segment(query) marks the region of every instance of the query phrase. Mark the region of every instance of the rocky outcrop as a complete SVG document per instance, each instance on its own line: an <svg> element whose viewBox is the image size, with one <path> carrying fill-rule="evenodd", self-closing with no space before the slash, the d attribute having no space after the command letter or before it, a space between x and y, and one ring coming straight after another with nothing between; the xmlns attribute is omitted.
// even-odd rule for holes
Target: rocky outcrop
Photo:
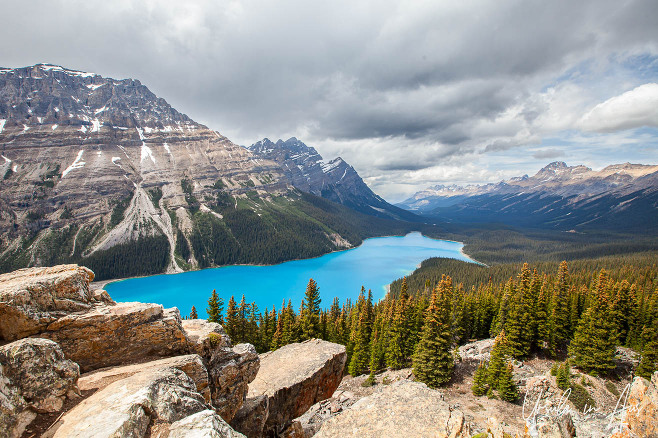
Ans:
<svg viewBox="0 0 658 438"><path fill-rule="evenodd" d="M172 424L169 428L168 435L162 435L168 438L244 438L244 435L232 429L221 417L211 410L206 410L187 417Z"/></svg>
<svg viewBox="0 0 658 438"><path fill-rule="evenodd" d="M658 370L652 375L651 382L641 377L636 377L633 381L628 394L625 416L617 428L622 429L612 437L617 438L643 437L648 438L658 438Z"/></svg>
<svg viewBox="0 0 658 438"><path fill-rule="evenodd" d="M0 340L6 340L10 341L23 338L44 331L49 324L59 318L73 312L90 309L96 300L89 288L89 282L93 280L94 276L93 272L86 268L76 265L60 265L55 267L41 268L28 268L0 275Z"/></svg>
<svg viewBox="0 0 658 438"><path fill-rule="evenodd" d="M172 357L145 363L115 367L95 371L82 375L78 382L78 386L81 391L94 390L99 390L103 389L116 381L127 378L144 371L151 371L169 368L174 368L183 372L192 379L196 386L196 391L203 395L206 402L210 403L210 383L207 371L200 356L194 354L188 355Z"/></svg>
<svg viewBox="0 0 658 438"><path fill-rule="evenodd" d="M483 361L487 362L490 358L490 354L494 343L494 338L489 338L465 344L459 347L459 355L462 360L470 360L479 362Z"/></svg>
<svg viewBox="0 0 658 438"><path fill-rule="evenodd" d="M363 398L342 413L324 422L315 438L342 437L376 438L384 436L409 438L433 436L446 437L470 437L469 429L461 412L453 409L444 401L440 392L427 388L424 384L416 382L400 381L384 387L373 395Z"/></svg>
<svg viewBox="0 0 658 438"><path fill-rule="evenodd" d="M116 437L120 436L143 437L154 424L161 430L178 421L195 414L210 409L202 395L197 392L195 382L183 372L175 368L156 369L156 368L138 373L130 377L116 381L83 401L65 415L57 427L54 437Z"/></svg>
<svg viewBox="0 0 658 438"><path fill-rule="evenodd" d="M114 306L100 305L87 312L68 315L49 324L46 331L38 335L58 342L68 358L78 363L83 371L90 371L98 368L145 361L157 358L189 353L190 345L183 329L178 309L163 309L162 305L141 303L120 303Z"/></svg>
<svg viewBox="0 0 658 438"><path fill-rule="evenodd" d="M269 413L265 428L265 433L271 435L282 432L290 424L291 420L301 415L314 404L331 396L341 381L346 360L345 346L314 339L300 343L290 344L275 351L260 355L260 369L255 379L249 387L248 397L255 397L265 394L269 399Z"/></svg>
<svg viewBox="0 0 658 438"><path fill-rule="evenodd" d="M240 344L232 347L230 339L220 324L210 322L203 320L183 320L183 327L189 340L192 350L201 356L208 370L210 379L212 404L223 419L230 422L245 400L248 389L248 384L254 380L260 367L260 359L253 345L249 344Z"/></svg>
<svg viewBox="0 0 658 438"><path fill-rule="evenodd" d="M76 385L79 375L78 365L65 359L62 351L56 343L45 339L23 339L0 347L0 436L13 437L21 436L26 427L36 418L37 413L52 413L61 410L67 394L77 391Z"/></svg>
<svg viewBox="0 0 658 438"><path fill-rule="evenodd" d="M257 438L261 437L269 414L269 398L265 395L252 398L247 398L243 405L237 412L230 423L231 427L237 431L242 433L248 438Z"/></svg>

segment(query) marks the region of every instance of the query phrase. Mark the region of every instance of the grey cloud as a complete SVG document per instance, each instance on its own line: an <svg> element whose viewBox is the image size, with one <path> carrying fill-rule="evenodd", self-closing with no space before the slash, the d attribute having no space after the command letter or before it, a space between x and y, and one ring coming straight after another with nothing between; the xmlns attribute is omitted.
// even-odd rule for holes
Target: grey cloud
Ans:
<svg viewBox="0 0 658 438"><path fill-rule="evenodd" d="M540 160L543 159L553 159L558 158L564 156L564 152L556 149L547 149L543 150L539 150L537 151L533 154L533 158Z"/></svg>

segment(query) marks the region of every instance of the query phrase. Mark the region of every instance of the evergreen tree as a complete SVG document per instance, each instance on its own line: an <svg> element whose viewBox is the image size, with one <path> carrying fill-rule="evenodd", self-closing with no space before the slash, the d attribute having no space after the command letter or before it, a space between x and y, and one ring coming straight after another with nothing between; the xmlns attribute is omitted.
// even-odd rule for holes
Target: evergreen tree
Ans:
<svg viewBox="0 0 658 438"><path fill-rule="evenodd" d="M355 376L362 374L367 370L370 357L369 347L367 314L368 310L364 305L361 309L357 326L353 337L354 339L354 346L350 362L349 361L348 371L350 375Z"/></svg>
<svg viewBox="0 0 658 438"><path fill-rule="evenodd" d="M513 379L513 368L511 363L508 363L504 368L499 378L498 385L498 393L500 398L505 401L512 402L516 401L518 398L518 389Z"/></svg>
<svg viewBox="0 0 658 438"><path fill-rule="evenodd" d="M198 316L197 311L194 305L193 305L190 312L189 319L198 319Z"/></svg>
<svg viewBox="0 0 658 438"><path fill-rule="evenodd" d="M569 354L574 357L574 364L586 372L596 375L602 375L614 368L614 358L616 350L616 340L614 324L610 315L608 301L608 279L606 273L603 269L600 273L593 303L585 312L580 321L573 340L569 346Z"/></svg>
<svg viewBox="0 0 658 438"><path fill-rule="evenodd" d="M552 297L552 307L548 323L550 329L549 342L549 351L554 355L565 349L570 337L570 322L568 266L566 261L562 261L559 267Z"/></svg>
<svg viewBox="0 0 658 438"><path fill-rule="evenodd" d="M223 299L218 296L215 289L213 289L211 296L208 301L208 306L207 311L208 317L208 321L218 323L223 325L224 323L222 313L224 304Z"/></svg>
<svg viewBox="0 0 658 438"><path fill-rule="evenodd" d="M390 322L388 333L388 342L386 354L386 362L389 367L393 369L400 369L405 367L407 362L407 356L405 356L405 348L407 340L405 322L406 305L407 301L401 294L395 305L395 309Z"/></svg>
<svg viewBox="0 0 658 438"><path fill-rule="evenodd" d="M490 359L487 371L488 371L488 383L490 388L497 389L499 380L507 364L509 356L509 342L504 330L495 338L495 342L491 352Z"/></svg>
<svg viewBox="0 0 658 438"><path fill-rule="evenodd" d="M658 331L653 327L648 327L644 329L643 334L645 341L640 362L636 370L637 375L650 380L652 375L658 368Z"/></svg>
<svg viewBox="0 0 658 438"><path fill-rule="evenodd" d="M486 363L481 362L478 367L475 373L472 388L471 386L472 391L475 396L482 396L486 394L488 389L487 378L488 375Z"/></svg>
<svg viewBox="0 0 658 438"><path fill-rule="evenodd" d="M234 296L231 296L228 303L227 310L225 329L233 344L238 344L239 320L239 310L236 302Z"/></svg>
<svg viewBox="0 0 658 438"><path fill-rule="evenodd" d="M439 287L439 294L434 294L426 312L425 321L420 339L413 357L413 370L417 379L432 388L436 388L448 382L451 378L454 367L454 359L451 352L450 311L450 296L446 293L448 285L444 283L444 287Z"/></svg>
<svg viewBox="0 0 658 438"><path fill-rule="evenodd" d="M533 335L536 325L533 313L534 306L534 300L533 291L531 288L531 273L527 264L524 264L519 277L518 289L510 305L510 311L505 325L505 329L509 343L510 353L514 358L521 358L525 357L529 354L533 339Z"/></svg>
<svg viewBox="0 0 658 438"><path fill-rule="evenodd" d="M306 289L303 308L301 316L302 336L303 340L315 338L319 337L320 331L319 323L320 305L321 301L319 293L319 288L314 280L310 279Z"/></svg>
<svg viewBox="0 0 658 438"><path fill-rule="evenodd" d="M570 385L570 379L571 375L570 370L570 366L568 360L559 366L557 371L556 378L556 382L559 389L566 390Z"/></svg>

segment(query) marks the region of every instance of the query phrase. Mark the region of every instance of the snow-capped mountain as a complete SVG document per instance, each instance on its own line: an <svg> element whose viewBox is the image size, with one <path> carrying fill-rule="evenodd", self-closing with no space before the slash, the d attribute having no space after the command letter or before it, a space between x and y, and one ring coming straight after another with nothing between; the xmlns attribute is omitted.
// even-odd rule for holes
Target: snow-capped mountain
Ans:
<svg viewBox="0 0 658 438"><path fill-rule="evenodd" d="M266 138L248 147L251 152L258 156L278 163L282 168L286 176L297 189L334 201L366 214L374 216L417 221L418 217L388 203L373 192L365 183L352 166L339 157L327 161L312 147L293 137L285 141L281 140L273 142Z"/></svg>
<svg viewBox="0 0 658 438"><path fill-rule="evenodd" d="M439 185L417 193L397 206L428 216L453 221L480 222L502 222L517 225L537 226L564 229L583 227L600 227L626 229L642 226L658 229L658 165L647 165L626 163L611 165L597 171L582 165L568 166L563 162L553 162L543 168L532 177L526 175L508 180L484 185L450 186Z"/></svg>
<svg viewBox="0 0 658 438"><path fill-rule="evenodd" d="M105 276L123 276L141 273L167 272L231 263L270 263L298 257L307 257L350 246L358 233L345 238L327 226L321 226L322 219L289 219L286 212L304 200L279 164L262 156L258 156L177 111L138 81L131 79L118 80L48 64L39 64L30 67L0 70L0 270L10 270L25 266L73 261L101 267L116 266L121 268ZM324 166L327 174L346 171L345 181L352 176L347 166L337 161ZM252 233L242 233L247 221ZM152 269L131 268L141 263ZM292 224L304 233L289 230Z"/></svg>

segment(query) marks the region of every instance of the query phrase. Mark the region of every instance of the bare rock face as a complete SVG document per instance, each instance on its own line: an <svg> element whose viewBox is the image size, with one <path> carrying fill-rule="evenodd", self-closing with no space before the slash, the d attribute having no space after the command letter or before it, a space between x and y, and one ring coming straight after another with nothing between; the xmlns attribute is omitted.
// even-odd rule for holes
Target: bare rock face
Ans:
<svg viewBox="0 0 658 438"><path fill-rule="evenodd" d="M412 438L417 437L470 437L469 430L461 411L454 410L444 401L440 392L428 388L424 384L416 382L400 381L387 386L375 394L361 399L347 410L325 422L315 436L319 438L338 437L357 437L361 438L394 437Z"/></svg>
<svg viewBox="0 0 658 438"><path fill-rule="evenodd" d="M218 415L212 410L206 410L187 417L172 424L169 428L167 438L244 438L244 435L234 430Z"/></svg>
<svg viewBox="0 0 658 438"><path fill-rule="evenodd" d="M94 371L82 375L78 382L78 386L81 391L90 390L98 390L103 389L116 381L130 377L140 372L147 371L170 368L174 368L184 372L196 384L196 391L203 395L206 402L210 403L210 388L208 374L201 357L195 354L178 356L145 363L116 367Z"/></svg>
<svg viewBox="0 0 658 438"><path fill-rule="evenodd" d="M201 356L209 372L210 379L212 403L224 420L230 422L245 400L248 389L248 384L254 380L260 366L260 359L252 344L240 344L232 347L230 339L220 324L197 319L195 320L184 320L182 324L191 345L191 349Z"/></svg>
<svg viewBox="0 0 658 438"><path fill-rule="evenodd" d="M623 423L625 423L621 431L612 436L615 438L640 437L651 438L658 438L658 371L652 375L651 382L641 377L636 377L633 381L628 395L626 416Z"/></svg>
<svg viewBox="0 0 658 438"><path fill-rule="evenodd" d="M269 399L269 414L265 428L265 434L272 435L280 433L290 424L291 420L301 415L314 404L331 396L340 383L346 361L346 352L344 346L320 340L314 339L300 343L289 344L273 352L264 353L260 357L261 366L256 378L249 387L248 397L255 397L265 394Z"/></svg>
<svg viewBox="0 0 658 438"><path fill-rule="evenodd" d="M76 391L76 385L79 375L78 365L64 358L62 351L56 343L45 339L23 339L0 347L0 436L15 437L20 436L25 429L34 419L37 413L48 412L52 413L61 410L67 393L72 390Z"/></svg>
<svg viewBox="0 0 658 438"><path fill-rule="evenodd" d="M0 340L4 339L10 341L23 338L44 331L49 323L69 313L84 310L90 309L95 299L89 288L89 282L93 280L94 276L93 272L86 268L76 265L61 265L47 268L28 268L0 275Z"/></svg>
<svg viewBox="0 0 658 438"><path fill-rule="evenodd" d="M490 359L490 354L494 343L494 339L485 339L465 344L459 347L459 354L462 360L487 361Z"/></svg>
<svg viewBox="0 0 658 438"><path fill-rule="evenodd" d="M139 362L152 358L172 356L189 353L189 342L182 327L182 322L177 308L163 309L162 305L139 303L120 303L114 306L101 305L87 312L67 315L48 325L47 331L38 335L54 340L60 344L68 358L78 363L84 372L104 367Z"/></svg>
<svg viewBox="0 0 658 438"><path fill-rule="evenodd" d="M210 409L202 395L197 392L195 382L183 372L175 368L146 370L111 384L80 403L63 417L53 437L143 437L151 425L157 423L161 429L193 414Z"/></svg>
<svg viewBox="0 0 658 438"><path fill-rule="evenodd" d="M269 398L265 395L252 398L247 398L230 423L231 427L237 431L243 433L248 438L257 438L261 437L269 414Z"/></svg>

